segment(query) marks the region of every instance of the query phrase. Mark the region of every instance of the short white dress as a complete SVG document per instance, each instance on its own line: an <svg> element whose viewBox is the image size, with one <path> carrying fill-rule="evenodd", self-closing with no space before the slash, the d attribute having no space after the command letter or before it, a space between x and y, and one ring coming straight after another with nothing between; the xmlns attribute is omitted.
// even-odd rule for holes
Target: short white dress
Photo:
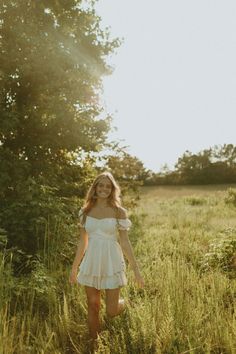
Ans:
<svg viewBox="0 0 236 354"><path fill-rule="evenodd" d="M122 250L118 240L118 230L129 230L132 224L128 218L124 219L106 218L98 219L87 215L84 227L88 235L88 246L79 267L79 271L77 278L78 283L96 288L97 289L115 289L127 285L127 280L125 272L126 270L126 266ZM80 222L82 222L82 210L79 211Z"/></svg>

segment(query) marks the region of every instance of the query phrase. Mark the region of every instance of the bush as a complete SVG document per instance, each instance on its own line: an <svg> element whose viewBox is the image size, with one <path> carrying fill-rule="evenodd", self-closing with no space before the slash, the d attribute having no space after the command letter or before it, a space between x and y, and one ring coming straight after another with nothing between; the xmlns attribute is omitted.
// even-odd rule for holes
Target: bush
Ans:
<svg viewBox="0 0 236 354"><path fill-rule="evenodd" d="M236 206L236 189L234 188L228 188L226 192L227 192L227 194L225 198L225 200L224 198L226 204L233 204L231 205Z"/></svg>
<svg viewBox="0 0 236 354"><path fill-rule="evenodd" d="M197 197L199 196L188 196L190 197L185 197L184 199L185 203L191 205L191 206L202 205L206 204L206 202L207 202L205 198Z"/></svg>
<svg viewBox="0 0 236 354"><path fill-rule="evenodd" d="M219 269L224 272L228 274L232 278L236 278L236 228L229 228L225 230L220 233L220 239L216 239L211 245L210 243L209 251L210 252L206 253L200 262L201 270L206 271L213 269Z"/></svg>

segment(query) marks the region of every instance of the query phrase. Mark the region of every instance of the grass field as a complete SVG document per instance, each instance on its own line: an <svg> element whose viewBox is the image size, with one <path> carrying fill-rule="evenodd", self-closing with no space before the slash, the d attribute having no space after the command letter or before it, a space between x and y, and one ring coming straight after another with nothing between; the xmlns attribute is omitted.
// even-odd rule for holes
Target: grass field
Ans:
<svg viewBox="0 0 236 354"><path fill-rule="evenodd" d="M236 206L224 203L228 186L224 186L166 187L142 187L140 203L130 215L133 225L129 234L136 256L146 282L144 289L138 289L135 285L132 273L127 263L128 286L122 289L122 297L131 299L133 305L128 307L122 315L108 322L105 318L104 302L102 303L101 320L103 324L103 330L99 338L98 353L126 354L171 353L191 354L236 353L236 281L234 268L222 267L229 259L227 255L233 252L232 247L227 249L228 253L220 252L220 247L225 239L236 240ZM42 276L41 294L33 287L27 287L12 298L12 279L10 270L2 255L1 272L2 276L0 286L1 291L0 336L0 354L46 353L50 354L79 353L88 353L87 336L86 300L83 287L69 285L68 279L70 268L66 269L59 262L46 278ZM214 250L219 253L219 264L210 262L210 257L214 256ZM212 249L212 244L219 245Z"/></svg>

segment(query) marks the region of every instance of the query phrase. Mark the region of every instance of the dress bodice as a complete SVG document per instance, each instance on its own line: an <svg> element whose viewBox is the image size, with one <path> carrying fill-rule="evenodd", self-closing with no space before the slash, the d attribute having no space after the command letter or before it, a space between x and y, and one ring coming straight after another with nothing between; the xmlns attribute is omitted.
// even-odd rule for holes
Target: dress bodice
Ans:
<svg viewBox="0 0 236 354"><path fill-rule="evenodd" d="M94 217L88 216L86 216L84 227L88 234L89 239L94 237L99 238L99 237L104 238L110 239L117 240L117 236L118 230L129 230L132 224L130 220L127 218L123 219L117 218L119 219L113 218L105 218L99 219ZM80 219L81 224L82 222L82 212L81 210L79 215Z"/></svg>
<svg viewBox="0 0 236 354"><path fill-rule="evenodd" d="M124 219L108 218L98 219L88 216L86 217L85 228L86 230L89 238L96 237L96 238L100 237L110 239L117 240L117 230L128 230L131 225L131 221L128 219Z"/></svg>

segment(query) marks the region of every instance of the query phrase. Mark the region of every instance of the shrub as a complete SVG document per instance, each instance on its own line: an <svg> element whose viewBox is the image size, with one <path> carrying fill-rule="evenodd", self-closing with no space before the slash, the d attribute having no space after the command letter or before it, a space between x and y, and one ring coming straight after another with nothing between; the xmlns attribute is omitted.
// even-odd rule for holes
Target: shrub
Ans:
<svg viewBox="0 0 236 354"><path fill-rule="evenodd" d="M185 203L193 206L199 205L203 205L206 204L206 200L207 199L196 196L188 196L190 197L185 197L184 199Z"/></svg>
<svg viewBox="0 0 236 354"><path fill-rule="evenodd" d="M208 253L206 253L200 262L200 266L203 271L207 271L213 269L219 269L224 272L228 274L232 278L236 278L236 228L228 228L220 233L220 240L219 238L215 240L210 244Z"/></svg>
<svg viewBox="0 0 236 354"><path fill-rule="evenodd" d="M236 206L236 189L234 188L228 188L226 192L227 192L227 194L225 198L225 200L224 198L226 204L233 204L231 205Z"/></svg>

